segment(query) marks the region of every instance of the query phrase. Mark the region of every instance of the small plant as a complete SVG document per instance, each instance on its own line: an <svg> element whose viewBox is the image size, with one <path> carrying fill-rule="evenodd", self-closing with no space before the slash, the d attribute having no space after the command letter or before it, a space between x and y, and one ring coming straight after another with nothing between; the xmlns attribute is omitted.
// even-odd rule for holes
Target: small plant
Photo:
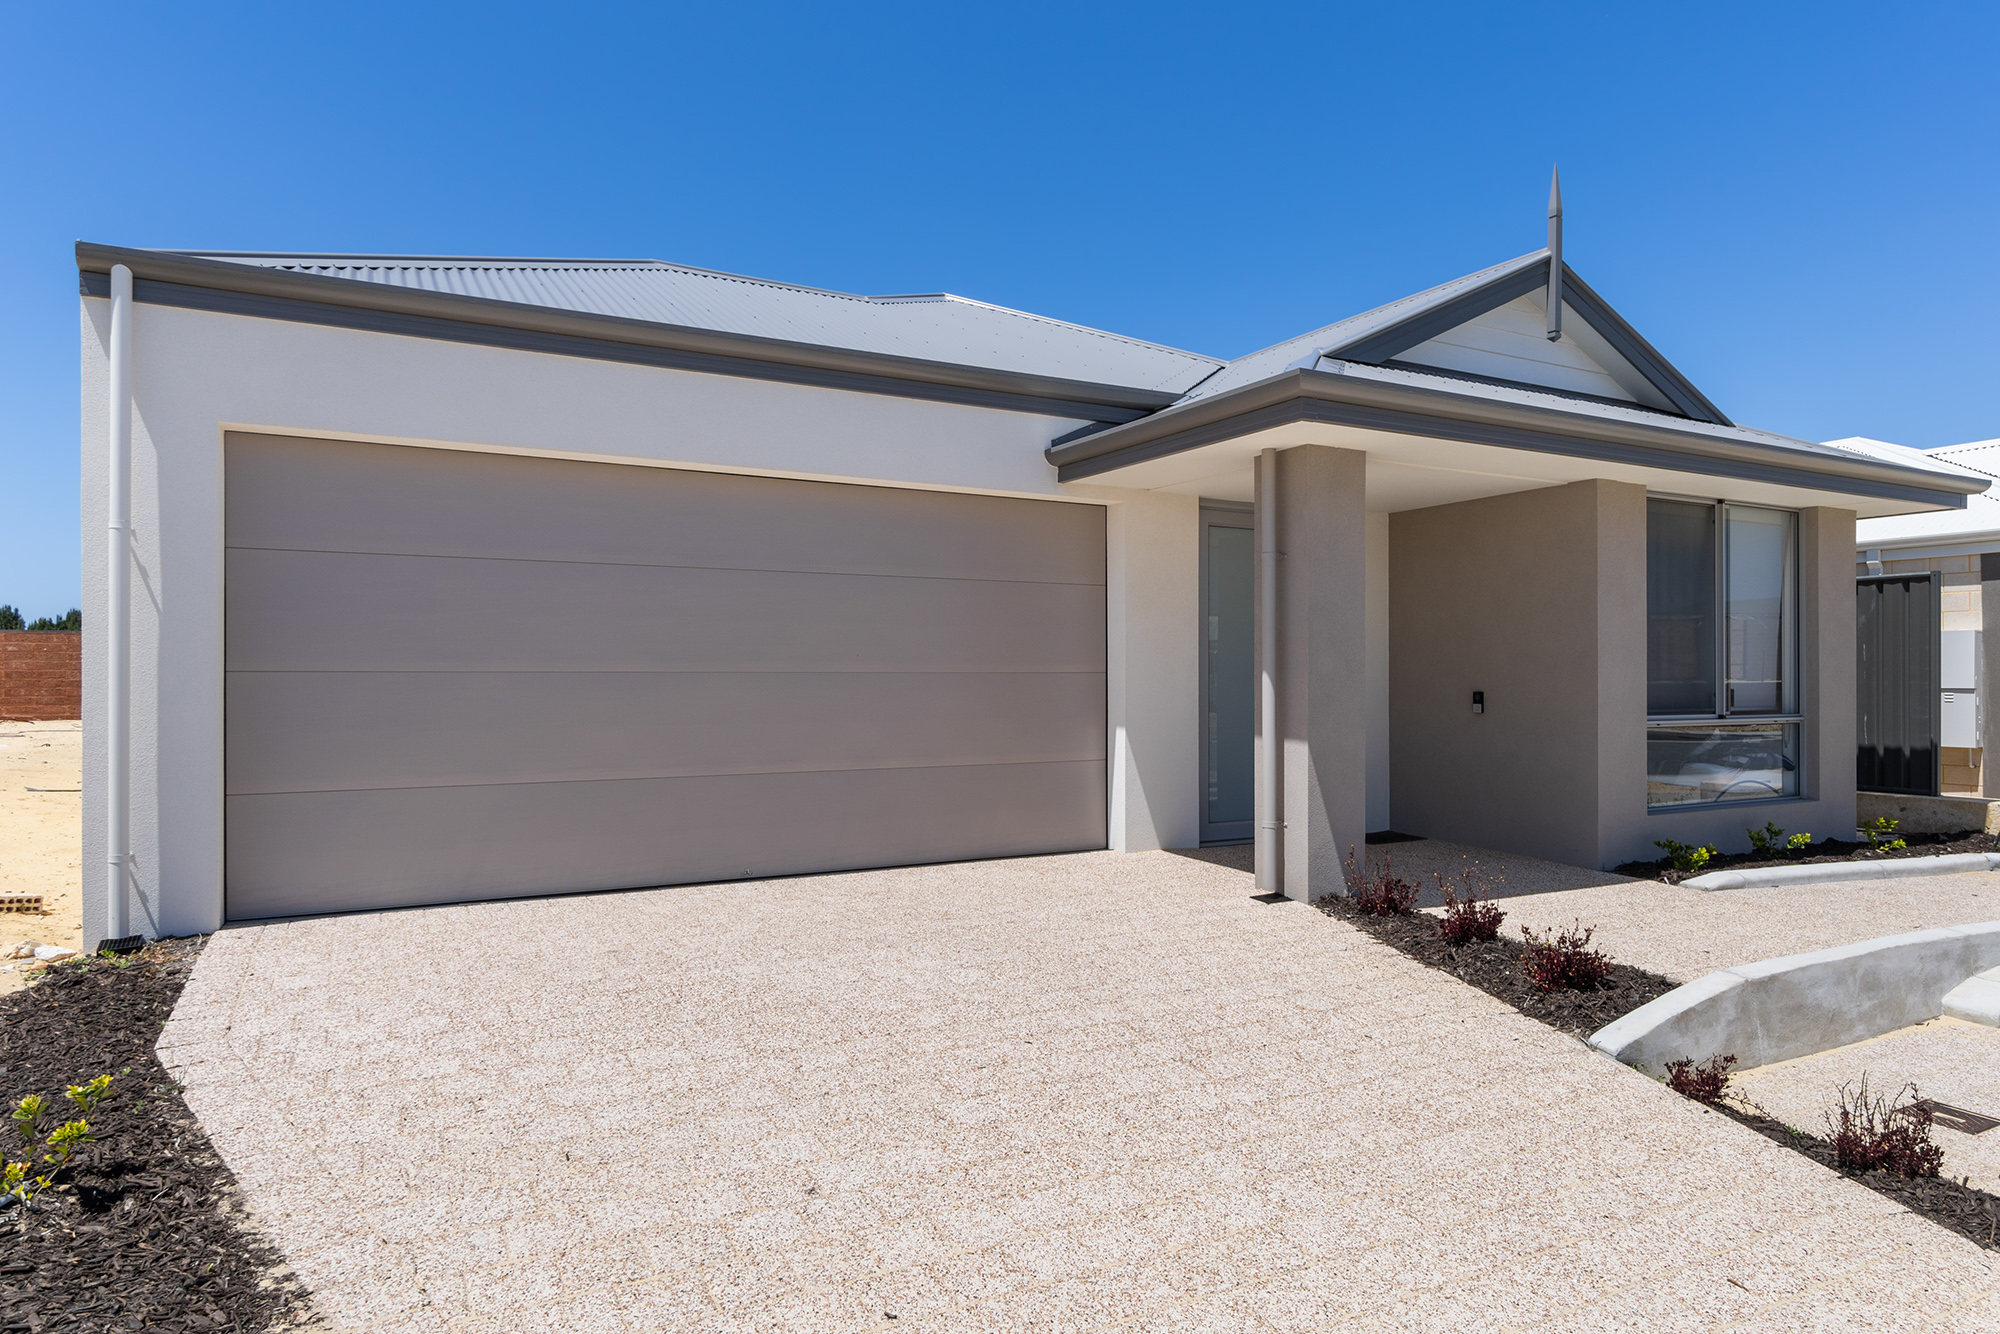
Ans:
<svg viewBox="0 0 2000 1334"><path fill-rule="evenodd" d="M18 1201L24 1208L30 1206L36 1194L48 1184L47 1177L30 1175L32 1165L30 1161L13 1162L5 1160L4 1167L0 1167L0 1199L12 1198Z"/></svg>
<svg viewBox="0 0 2000 1334"><path fill-rule="evenodd" d="M47 1142L49 1152L44 1161L52 1164L57 1172L67 1167L77 1152L94 1140L87 1122L80 1119L67 1122L50 1135Z"/></svg>
<svg viewBox="0 0 2000 1334"><path fill-rule="evenodd" d="M1550 992L1562 989L1588 990L1597 987L1609 976L1612 964L1608 956L1589 946L1595 928L1582 928L1579 922L1569 929L1539 937L1530 927L1521 927L1526 946L1524 970L1530 982L1540 991Z"/></svg>
<svg viewBox="0 0 2000 1334"><path fill-rule="evenodd" d="M30 1094L22 1097L10 1116L18 1132L32 1143L39 1139L39 1123L46 1110L45 1100L40 1094Z"/></svg>
<svg viewBox="0 0 2000 1334"><path fill-rule="evenodd" d="M1446 943L1455 948L1472 942L1497 940L1505 913L1493 904L1488 888L1471 867L1462 872L1459 885L1455 886L1440 873L1433 873L1443 897L1444 913L1440 923L1440 932Z"/></svg>
<svg viewBox="0 0 2000 1334"><path fill-rule="evenodd" d="M1879 816L1858 830L1867 840L1872 848L1880 850L1899 850L1907 847L1906 840L1894 835L1900 821L1884 816Z"/></svg>
<svg viewBox="0 0 2000 1334"><path fill-rule="evenodd" d="M41 1123L48 1112L48 1100L38 1093L23 1096L9 1115L16 1129L31 1147L24 1161L7 1161L0 1155L0 1200L12 1198L29 1208L35 1196L48 1187L54 1174L70 1166L80 1153L95 1140L87 1118L109 1094L115 1076L105 1074L66 1089L65 1095L84 1115L61 1125L42 1140ZM37 1175L33 1169L36 1150L41 1150L44 1171Z"/></svg>
<svg viewBox="0 0 2000 1334"><path fill-rule="evenodd" d="M1405 916L1414 909L1420 891L1417 886L1394 875L1391 858L1385 854L1382 871L1372 874L1357 864L1354 845L1350 845L1346 866L1348 882L1355 905L1366 913L1379 916Z"/></svg>
<svg viewBox="0 0 2000 1334"><path fill-rule="evenodd" d="M1753 852L1758 855L1772 855L1785 845L1786 831L1769 821L1762 830L1746 829L1746 833L1752 846Z"/></svg>
<svg viewBox="0 0 2000 1334"><path fill-rule="evenodd" d="M1690 875L1700 872L1717 853L1717 849L1711 845L1690 845L1671 839L1655 840L1655 845L1664 851L1674 870L1683 874Z"/></svg>
<svg viewBox="0 0 2000 1334"><path fill-rule="evenodd" d="M1838 1166L1857 1171L1887 1170L1905 1178L1938 1177L1944 1151L1930 1139L1935 1116L1930 1102L1921 1097L1915 1084L1905 1085L1893 1099L1871 1094L1865 1073L1856 1085L1840 1085L1834 1107L1824 1114L1829 1138Z"/></svg>
<svg viewBox="0 0 2000 1334"><path fill-rule="evenodd" d="M108 1094L113 1078L110 1074L103 1074L80 1086L68 1086L65 1095L86 1117L92 1113L99 1102Z"/></svg>
<svg viewBox="0 0 2000 1334"><path fill-rule="evenodd" d="M1699 1064L1688 1058L1667 1062L1667 1084L1671 1090L1693 1100L1712 1105L1719 1101L1727 1081L1729 1068L1737 1063L1734 1055L1714 1056Z"/></svg>
<svg viewBox="0 0 2000 1334"><path fill-rule="evenodd" d="M1785 846L1786 850L1792 852L1801 852L1806 850L1811 846L1812 836L1809 832L1792 835L1787 839Z"/></svg>

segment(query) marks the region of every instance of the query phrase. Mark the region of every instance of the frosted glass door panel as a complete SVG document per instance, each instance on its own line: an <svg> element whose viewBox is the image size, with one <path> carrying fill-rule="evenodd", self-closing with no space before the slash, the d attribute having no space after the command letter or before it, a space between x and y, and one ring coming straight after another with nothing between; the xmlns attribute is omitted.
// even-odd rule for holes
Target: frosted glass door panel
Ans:
<svg viewBox="0 0 2000 1334"><path fill-rule="evenodd" d="M1253 815L1254 678L1253 533L1249 528L1210 524L1205 527L1206 718L1204 740L1204 839L1250 838Z"/></svg>

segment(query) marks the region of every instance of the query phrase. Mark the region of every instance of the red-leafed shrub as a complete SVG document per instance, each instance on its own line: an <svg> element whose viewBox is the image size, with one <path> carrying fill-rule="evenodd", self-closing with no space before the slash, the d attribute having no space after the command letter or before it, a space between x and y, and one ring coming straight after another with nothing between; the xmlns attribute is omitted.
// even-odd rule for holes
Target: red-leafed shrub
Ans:
<svg viewBox="0 0 2000 1334"><path fill-rule="evenodd" d="M1357 863L1355 847L1351 844L1346 866L1348 883L1353 901L1364 912L1378 916L1406 915L1414 909L1420 891L1417 886L1393 875L1392 857L1385 854L1381 872L1371 872L1362 864Z"/></svg>
<svg viewBox="0 0 2000 1334"><path fill-rule="evenodd" d="M1562 989L1590 990L1596 987L1609 976L1612 961L1599 950L1589 947L1594 928L1582 928L1580 922L1571 928L1540 937L1525 925L1521 928L1525 943L1524 971L1529 980L1539 991L1550 992Z"/></svg>
<svg viewBox="0 0 2000 1334"><path fill-rule="evenodd" d="M1441 874L1434 873L1443 898L1444 913L1440 923L1440 930L1445 942L1455 948L1473 942L1497 940L1505 914L1492 902L1488 887L1473 867L1462 871L1459 884L1454 885Z"/></svg>
<svg viewBox="0 0 2000 1334"><path fill-rule="evenodd" d="M1714 1056L1698 1064L1690 1058L1667 1062L1667 1084L1670 1089L1686 1097L1708 1104L1719 1102L1728 1078L1728 1068L1737 1063L1734 1055Z"/></svg>
<svg viewBox="0 0 2000 1334"><path fill-rule="evenodd" d="M1893 1100L1870 1093L1865 1073L1855 1086L1841 1085L1835 1106L1825 1114L1829 1140L1839 1166L1858 1171L1884 1170L1905 1178L1938 1177L1944 1151L1930 1139L1934 1118L1932 1104L1921 1097L1915 1084L1905 1085Z"/></svg>

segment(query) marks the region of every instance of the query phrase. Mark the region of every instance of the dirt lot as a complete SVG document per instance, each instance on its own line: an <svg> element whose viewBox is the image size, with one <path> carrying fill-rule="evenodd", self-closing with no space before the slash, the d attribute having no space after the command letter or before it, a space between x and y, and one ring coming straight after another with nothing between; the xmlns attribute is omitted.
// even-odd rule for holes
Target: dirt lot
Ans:
<svg viewBox="0 0 2000 1334"><path fill-rule="evenodd" d="M0 911L0 947L25 939L81 949L80 836L82 725L79 721L0 722L0 895L43 894L47 911L39 915ZM25 983L17 961L0 962L0 995L17 989Z"/></svg>

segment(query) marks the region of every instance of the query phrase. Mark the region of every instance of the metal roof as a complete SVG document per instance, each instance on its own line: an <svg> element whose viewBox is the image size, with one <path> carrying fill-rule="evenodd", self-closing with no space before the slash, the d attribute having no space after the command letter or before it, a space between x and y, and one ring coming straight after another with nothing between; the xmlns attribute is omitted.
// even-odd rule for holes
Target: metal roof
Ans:
<svg viewBox="0 0 2000 1334"><path fill-rule="evenodd" d="M1864 519L1857 523L1857 549L1888 547L1968 545L1988 544L2000 550L2000 497L1990 491L1969 496L1965 509ZM1864 437L1827 442L1829 447L1974 475L1990 480L2000 477L2000 438L1924 451Z"/></svg>
<svg viewBox="0 0 2000 1334"><path fill-rule="evenodd" d="M1451 281L1248 354L1229 363L1186 395L1185 402L1209 397L1261 381L1291 368L1311 369L1322 356L1337 355L1339 349L1350 346L1406 320L1412 316L1530 268L1546 265L1548 251L1539 250Z"/></svg>
<svg viewBox="0 0 2000 1334"><path fill-rule="evenodd" d="M1217 359L944 293L865 296L786 284L656 261L286 254L183 251L169 253L298 273L936 362L1182 394L1224 365Z"/></svg>

